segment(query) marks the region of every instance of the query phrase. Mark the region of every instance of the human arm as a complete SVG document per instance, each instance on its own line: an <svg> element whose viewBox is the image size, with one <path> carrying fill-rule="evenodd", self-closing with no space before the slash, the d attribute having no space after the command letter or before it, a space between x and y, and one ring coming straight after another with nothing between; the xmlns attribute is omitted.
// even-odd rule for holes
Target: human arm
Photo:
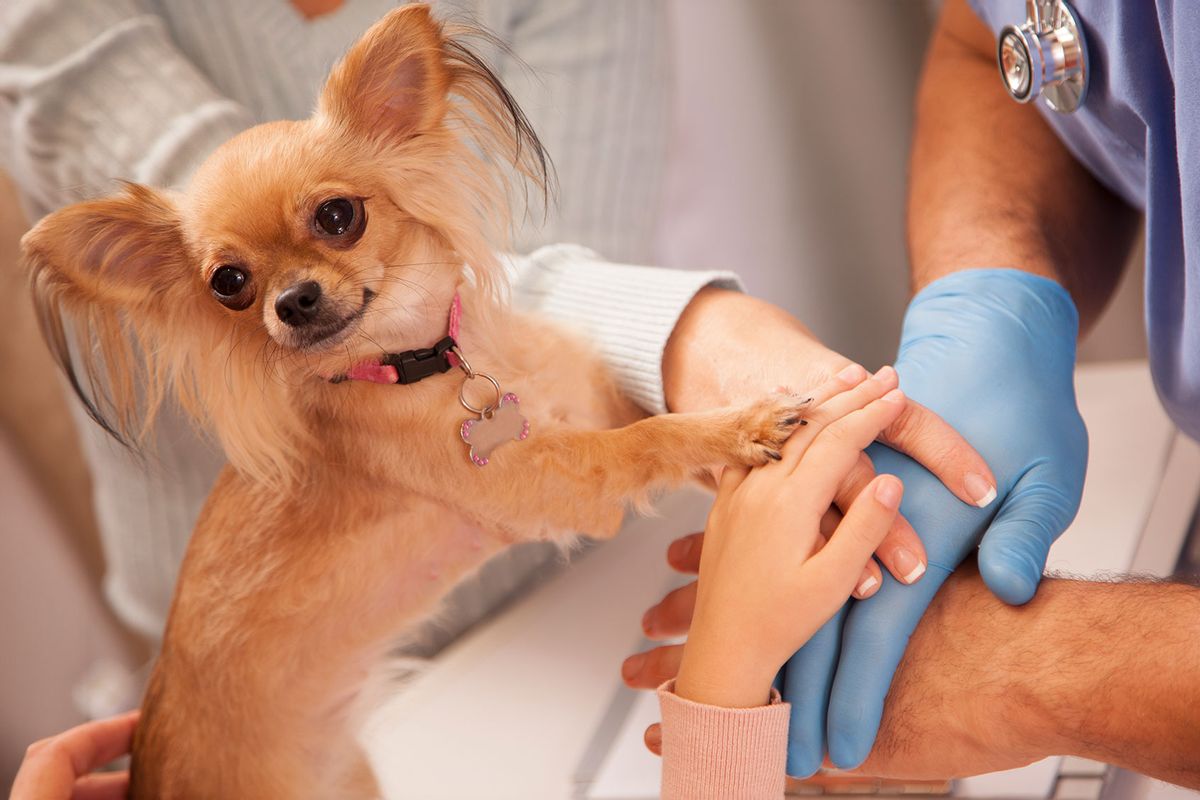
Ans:
<svg viewBox="0 0 1200 800"><path fill-rule="evenodd" d="M875 747L858 773L894 779L947 779L1019 767L1052 755L1074 755L1109 763L1192 788L1200 786L1200 588L1182 583L1148 580L1091 581L1048 577L1032 602L1018 608L1003 603L987 590L973 562L967 562L945 582L914 633L891 687ZM670 644L630 658L623 669L624 680L634 688L653 689L677 674L684 647ZM671 593L648 612L655 639L686 635L694 611L695 583ZM672 543L667 558L676 569L695 574L704 536L695 534ZM661 730L647 730L647 745L656 752L661 749Z"/></svg>
<svg viewBox="0 0 1200 800"><path fill-rule="evenodd" d="M161 19L135 0L114 0L102 3L79 3L68 0L11 0L0 5L0 120L8 130L0 139L6 151L0 157L18 184L34 218L71 202L112 191L116 177L167 187L181 185L205 156L223 142L253 122L246 108L222 96L174 44Z"/></svg>
<svg viewBox="0 0 1200 800"><path fill-rule="evenodd" d="M96 773L92 771L128 753L139 712L133 711L113 718L86 723L30 745L13 784L9 800L69 800L73 797L86 797L92 800L117 800L126 796L130 779L127 771Z"/></svg>
<svg viewBox="0 0 1200 800"><path fill-rule="evenodd" d="M946 778L1016 767L1055 755L1074 755L1108 763L1193 789L1200 789L1200 593L1193 585L1154 580L1091 581L1053 578L1045 580L1035 599L1025 607L1008 607L989 594L972 567L952 578L915 634L889 698L880 740L861 771L885 777Z"/></svg>
<svg viewBox="0 0 1200 800"><path fill-rule="evenodd" d="M914 291L952 272L974 267L1010 267L1054 280L1067 289L1079 310L1081 330L1088 330L1113 294L1126 263L1139 216L1091 175L1070 153L1032 104L1017 104L1003 90L997 73L994 37L963 0L947 0L931 40L918 93L910 170L908 233Z"/></svg>

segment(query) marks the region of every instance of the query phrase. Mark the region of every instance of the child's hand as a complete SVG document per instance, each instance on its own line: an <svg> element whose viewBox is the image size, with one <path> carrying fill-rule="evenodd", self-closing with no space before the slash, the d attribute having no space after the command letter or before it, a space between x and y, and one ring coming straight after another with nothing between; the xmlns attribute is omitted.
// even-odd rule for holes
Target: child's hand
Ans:
<svg viewBox="0 0 1200 800"><path fill-rule="evenodd" d="M767 703L771 683L779 668L845 603L857 586L871 556L895 520L903 489L896 477L881 474L861 492L826 544L820 524L846 474L856 466L862 450L904 411L905 401L891 367L886 369L822 403L785 445L782 460L751 471L726 468L706 528L695 613L676 685L676 694L702 703L728 707L751 707Z"/></svg>

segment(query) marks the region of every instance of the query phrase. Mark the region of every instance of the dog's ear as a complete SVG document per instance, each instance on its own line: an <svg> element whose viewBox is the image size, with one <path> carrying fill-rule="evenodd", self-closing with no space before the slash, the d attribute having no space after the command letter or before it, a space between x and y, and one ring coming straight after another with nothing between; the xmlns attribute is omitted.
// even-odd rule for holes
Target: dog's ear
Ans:
<svg viewBox="0 0 1200 800"><path fill-rule="evenodd" d="M22 246L36 293L44 297L49 293L67 304L97 304L126 311L150 310L156 306L185 270L186 255L178 212L168 199L147 187L128 183L123 192L112 197L70 205L46 217L22 239Z"/></svg>
<svg viewBox="0 0 1200 800"><path fill-rule="evenodd" d="M384 135L397 140L402 140L432 128L440 123L446 111L451 78L443 59L442 25L434 20L427 5L413 4L393 10L370 28L332 71L319 100L318 112L368 138Z"/></svg>
<svg viewBox="0 0 1200 800"><path fill-rule="evenodd" d="M410 4L392 11L372 27L333 70L320 99L315 120L381 151L376 162L388 185L406 205L406 211L430 229L437 231L456 253L456 260L469 264L478 286L493 294L503 282L503 271L494 259L494 251L505 249L510 234L515 188L527 189L526 180L540 191L542 206L548 209L553 186L553 170L545 150L518 103L472 46L477 43L494 52L509 52L504 43L482 29L465 23L438 23L425 4Z"/></svg>
<svg viewBox="0 0 1200 800"><path fill-rule="evenodd" d="M147 382L135 356L132 338L147 346L143 324L160 331L170 317L171 297L186 286L187 260L178 213L168 199L142 186L127 184L122 194L68 206L44 218L21 241L41 330L51 351L92 418L123 444L136 429L140 408L154 406L162 395L162 380ZM155 348L143 346L142 351L151 358Z"/></svg>

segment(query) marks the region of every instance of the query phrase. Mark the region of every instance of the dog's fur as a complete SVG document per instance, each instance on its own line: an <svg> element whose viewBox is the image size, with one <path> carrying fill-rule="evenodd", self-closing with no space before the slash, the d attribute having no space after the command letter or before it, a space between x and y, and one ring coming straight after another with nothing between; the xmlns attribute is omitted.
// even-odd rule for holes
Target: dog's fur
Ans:
<svg viewBox="0 0 1200 800"><path fill-rule="evenodd" d="M134 745L133 798L225 798L370 797L378 790L354 738L365 680L396 636L430 613L453 584L509 542L536 539L567 541L578 532L605 538L616 532L627 503L721 463L759 464L772 455L797 423L800 404L793 397L775 396L748 408L643 419L588 348L547 322L510 311L493 248L504 243L511 169L544 182L546 162L539 143L510 96L462 40L467 31L445 28L420 5L398 8L370 29L331 74L312 119L260 125L227 142L198 170L186 194L175 196L131 184L118 196L70 206L46 218L23 240L45 333L94 416L118 436L137 441L165 398L174 397L218 438L229 458L191 540ZM486 468L472 465L457 431L466 414L458 404L459 371L403 387L326 380L374 354L430 345L446 334L446 315L456 290L464 300L460 344L475 368L494 374L520 395L533 435L497 449ZM347 322L345 329L318 342L300 342L273 310L278 292L303 279L323 286L327 314ZM362 198L367 227L352 245L317 235L312 222L316 206L330 197ZM215 300L208 286L213 271L229 263L248 269L253 302L236 312ZM87 332L72 358L70 328Z"/></svg>

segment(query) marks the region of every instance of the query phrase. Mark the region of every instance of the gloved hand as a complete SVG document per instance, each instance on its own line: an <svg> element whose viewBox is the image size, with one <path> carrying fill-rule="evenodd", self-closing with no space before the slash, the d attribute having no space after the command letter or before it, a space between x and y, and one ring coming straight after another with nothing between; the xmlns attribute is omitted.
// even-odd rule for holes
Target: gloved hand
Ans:
<svg viewBox="0 0 1200 800"><path fill-rule="evenodd" d="M792 706L787 773L804 777L819 769L826 746L834 766L850 769L864 761L874 743L886 694L912 631L946 577L979 544L979 568L990 590L1009 604L1023 604L1034 596L1051 544L1065 529L1078 510L1087 458L1087 433L1076 406L1073 376L1079 316L1067 292L1055 282L1013 269L982 269L957 272L931 283L913 299L906 314L897 366L905 394L941 415L975 447L996 474L1000 502L976 509L955 498L934 476L910 459L877 443L868 451L878 472L900 476L906 488L901 510L921 537L929 556L929 571L922 580L906 587L884 572L882 588L868 600L852 601L785 666L783 694Z"/></svg>

